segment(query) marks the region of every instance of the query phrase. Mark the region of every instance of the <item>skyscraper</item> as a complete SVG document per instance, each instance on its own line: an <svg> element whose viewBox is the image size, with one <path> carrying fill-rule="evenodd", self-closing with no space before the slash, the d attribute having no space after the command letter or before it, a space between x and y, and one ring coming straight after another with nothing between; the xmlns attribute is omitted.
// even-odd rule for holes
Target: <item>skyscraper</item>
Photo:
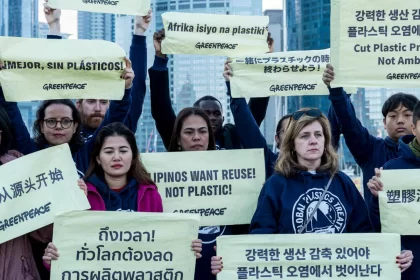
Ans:
<svg viewBox="0 0 420 280"><path fill-rule="evenodd" d="M78 39L87 39L91 40L93 39L110 41L115 43L115 23L116 15L112 14L108 14L85 12L78 12Z"/></svg>
<svg viewBox="0 0 420 280"><path fill-rule="evenodd" d="M266 117L264 121L261 126L261 129L268 143L273 143L273 149L276 145L274 139L275 137L277 124L281 117L286 114L286 97L273 96L271 97L267 108ZM264 15L269 17L269 22L268 29L274 41L274 52L281 52L284 50L283 43L283 10L264 10Z"/></svg>
<svg viewBox="0 0 420 280"><path fill-rule="evenodd" d="M2 0L6 5L3 6L3 8L8 6L8 17L7 32L4 32L6 36L23 37L29 37L38 38L38 0Z"/></svg>
<svg viewBox="0 0 420 280"><path fill-rule="evenodd" d="M0 0L0 36L7 36L8 32L8 9L9 11L8 4L8 0Z"/></svg>

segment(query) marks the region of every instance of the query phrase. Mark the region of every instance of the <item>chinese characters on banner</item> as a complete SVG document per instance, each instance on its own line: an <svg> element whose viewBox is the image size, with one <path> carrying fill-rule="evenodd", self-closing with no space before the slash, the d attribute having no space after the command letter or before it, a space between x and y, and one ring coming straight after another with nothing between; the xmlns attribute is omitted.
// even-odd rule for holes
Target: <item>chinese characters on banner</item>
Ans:
<svg viewBox="0 0 420 280"><path fill-rule="evenodd" d="M90 98L99 99L120 100L124 93L124 80L119 77L126 66L123 60L125 53L123 49L114 43L97 40L51 40L28 38L6 37L0 37L0 60L5 68L0 73L0 80L6 100L12 102L57 99L83 99Z"/></svg>
<svg viewBox="0 0 420 280"><path fill-rule="evenodd" d="M199 215L128 212L92 211L77 211L57 216L54 222L54 237L53 242L56 246L60 254L59 260L52 262L51 279L74 279L70 276L82 279L194 279L195 256L191 248L191 243L198 236Z"/></svg>
<svg viewBox="0 0 420 280"><path fill-rule="evenodd" d="M268 17L262 16L245 16L227 15L186 13L166 12L162 16L165 32L165 38L162 42L162 52L166 54L191 54L212 55L225 56L240 55L263 54L269 51L267 41L268 32L267 28L268 22Z"/></svg>
<svg viewBox="0 0 420 280"><path fill-rule="evenodd" d="M211 151L188 153L156 153L142 154L142 161L156 183L163 202L164 213L193 213L201 215L201 226L229 225L238 224L249 224L255 211L259 195L265 179L264 154L262 149L250 149L246 150Z"/></svg>
<svg viewBox="0 0 420 280"><path fill-rule="evenodd" d="M404 235L420 235L420 173L418 169L414 169L410 170L385 170L381 171L381 179L385 189L379 193L379 200L381 224L381 228L382 232L397 233Z"/></svg>
<svg viewBox="0 0 420 280"><path fill-rule="evenodd" d="M320 279L337 279L344 278L350 280L354 280L363 278L391 280L400 279L400 271L398 266L395 262L396 258L400 253L400 236L396 234L370 234L304 234L298 235L286 234L227 236L217 238L217 255L223 258L223 271L217 276L218 280L250 279L248 280L269 278L278 279L307 279L311 280Z"/></svg>
<svg viewBox="0 0 420 280"><path fill-rule="evenodd" d="M50 224L53 222L55 214L66 211L90 209L90 205L84 193L79 187L77 183L78 177L76 168L72 158L70 150L67 144L52 147L20 158L0 167L0 176L2 180L0 187L0 244L12 239Z"/></svg>
<svg viewBox="0 0 420 280"><path fill-rule="evenodd" d="M347 1L331 0L331 61L335 71L335 79L331 86L336 87L356 86L361 87L415 88L419 86L420 76L419 66L420 62L420 9L418 0L391 1L373 0L369 1L359 0Z"/></svg>

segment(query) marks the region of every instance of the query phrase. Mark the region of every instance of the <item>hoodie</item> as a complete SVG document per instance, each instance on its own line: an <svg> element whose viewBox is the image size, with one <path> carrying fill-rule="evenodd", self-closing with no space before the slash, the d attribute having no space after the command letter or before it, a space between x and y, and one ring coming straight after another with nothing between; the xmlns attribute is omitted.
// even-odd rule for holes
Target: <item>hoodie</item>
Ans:
<svg viewBox="0 0 420 280"><path fill-rule="evenodd" d="M391 160L384 164L383 168L386 170L399 169L420 169L420 158L415 156L409 146L409 143L414 140L415 136L411 135L407 135L399 138L399 145L402 157L397 158ZM416 280L420 279L420 264L418 259L420 255L420 236L401 236L402 247L413 252L414 258L411 267L406 271L402 275L402 280ZM371 219L376 231L380 232L381 228L379 206L379 202L377 197L372 196L371 200L370 211Z"/></svg>
<svg viewBox="0 0 420 280"><path fill-rule="evenodd" d="M134 178L130 179L126 186L122 186L122 188L118 191L111 190L107 185L103 177L98 177L97 175L93 175L87 179L86 182L91 184L96 187L97 191L100 195L105 204L105 208L109 211L118 211L137 212L137 207L138 183Z"/></svg>
<svg viewBox="0 0 420 280"><path fill-rule="evenodd" d="M305 223L311 212L311 208L316 205L330 178L329 173L318 173L314 174L304 171L298 171L294 177L287 178L280 174L274 174L267 180L262 189L258 201L257 208L251 222L250 231L251 234L296 234ZM315 215L309 223L302 233L354 233L373 232L373 228L369 219L367 207L362 197L354 184L350 178L342 172L338 172L334 177L329 189L326 194Z"/></svg>
<svg viewBox="0 0 420 280"><path fill-rule="evenodd" d="M330 93L329 98L331 101L332 107L329 114L329 119L338 122L347 145L357 164L361 167L363 174L363 184L364 198L367 204L369 204L371 200L371 195L370 191L367 187L367 183L374 175L374 169L382 167L387 161L402 156L398 148L398 143L394 141L388 136L384 139L373 136L369 132L356 117L356 113L350 100L343 88L329 88Z"/></svg>

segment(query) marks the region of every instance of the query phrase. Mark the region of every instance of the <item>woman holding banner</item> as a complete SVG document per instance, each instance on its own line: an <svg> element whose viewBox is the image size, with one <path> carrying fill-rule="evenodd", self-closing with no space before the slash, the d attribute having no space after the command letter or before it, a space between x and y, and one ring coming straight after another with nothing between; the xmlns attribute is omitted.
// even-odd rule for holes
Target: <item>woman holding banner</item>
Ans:
<svg viewBox="0 0 420 280"><path fill-rule="evenodd" d="M292 114L291 120L281 147L281 156L275 167L276 173L267 180L260 194L258 205L251 223L250 234L291 234L314 233L366 233L374 231L368 215L367 206L351 179L346 175L338 170L338 157L332 145L330 124L325 115L317 109L303 109ZM410 267L413 256L411 251L403 251L396 261L402 272ZM212 271L216 274L221 271L222 263L220 257L213 257L212 262Z"/></svg>
<svg viewBox="0 0 420 280"><path fill-rule="evenodd" d="M127 127L120 123L113 123L102 128L95 140L95 144L90 157L90 164L85 179L87 186L87 196L91 206L90 210L99 211L151 212L163 212L162 200L155 184L139 158L140 154L136 142L135 135ZM59 256L58 251L54 244L50 243L45 250L44 259L45 263L49 266L52 260L56 260ZM201 240L192 240L192 248L197 258L201 258Z"/></svg>

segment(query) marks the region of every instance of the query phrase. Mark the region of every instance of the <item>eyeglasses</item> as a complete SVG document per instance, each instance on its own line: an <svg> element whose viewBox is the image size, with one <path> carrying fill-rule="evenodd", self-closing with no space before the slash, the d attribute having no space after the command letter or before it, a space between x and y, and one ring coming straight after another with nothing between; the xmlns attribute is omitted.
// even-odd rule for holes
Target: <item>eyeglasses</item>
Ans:
<svg viewBox="0 0 420 280"><path fill-rule="evenodd" d="M73 122L74 121L69 118L64 118L59 121L55 119L51 118L52 119L48 119L44 120L45 123L47 127L52 129L56 128L58 123L60 123L60 124L63 129L68 129L72 124Z"/></svg>
<svg viewBox="0 0 420 280"><path fill-rule="evenodd" d="M293 113L292 116L294 120L298 120L304 115L305 115L316 118L321 116L322 112L320 110L316 109L309 109L311 110L306 110L298 111Z"/></svg>

